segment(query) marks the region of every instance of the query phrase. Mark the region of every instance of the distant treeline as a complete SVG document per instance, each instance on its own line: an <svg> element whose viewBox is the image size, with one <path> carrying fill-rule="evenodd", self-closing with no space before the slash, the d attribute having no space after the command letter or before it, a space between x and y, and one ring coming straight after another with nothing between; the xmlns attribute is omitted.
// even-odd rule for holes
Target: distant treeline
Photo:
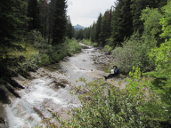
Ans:
<svg viewBox="0 0 171 128"><path fill-rule="evenodd" d="M117 0L114 6L113 6L102 15L102 14L99 15L98 20L94 24L87 28L83 30L77 31L74 36L78 39L90 39L94 42L98 42L99 45L103 46L107 44L113 46L113 47L117 46L121 46L123 42L126 38L128 38L135 32L143 33L144 26L140 16L141 16L141 11L146 8L148 7L153 8L159 8L166 4L168 0Z"/></svg>

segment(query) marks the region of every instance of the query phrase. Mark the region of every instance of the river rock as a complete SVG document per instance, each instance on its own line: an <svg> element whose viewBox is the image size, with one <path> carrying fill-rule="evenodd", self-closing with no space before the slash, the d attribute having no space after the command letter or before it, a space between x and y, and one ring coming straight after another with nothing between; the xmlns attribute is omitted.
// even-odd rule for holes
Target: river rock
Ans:
<svg viewBox="0 0 171 128"><path fill-rule="evenodd" d="M0 103L0 128L7 128L7 124L5 118L6 117L5 114L3 105Z"/></svg>

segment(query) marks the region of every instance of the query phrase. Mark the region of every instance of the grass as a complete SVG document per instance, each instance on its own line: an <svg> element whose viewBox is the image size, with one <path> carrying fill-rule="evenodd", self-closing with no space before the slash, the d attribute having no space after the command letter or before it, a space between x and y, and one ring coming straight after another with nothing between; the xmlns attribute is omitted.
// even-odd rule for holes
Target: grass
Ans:
<svg viewBox="0 0 171 128"><path fill-rule="evenodd" d="M15 43L16 46L21 47L22 50L15 49L13 48L9 48L7 52L7 56L10 56L14 58L17 58L21 56L25 57L25 59L31 59L33 57L38 55L39 54L39 50L37 49L32 45L25 42L24 43L22 42L18 42L20 43Z"/></svg>

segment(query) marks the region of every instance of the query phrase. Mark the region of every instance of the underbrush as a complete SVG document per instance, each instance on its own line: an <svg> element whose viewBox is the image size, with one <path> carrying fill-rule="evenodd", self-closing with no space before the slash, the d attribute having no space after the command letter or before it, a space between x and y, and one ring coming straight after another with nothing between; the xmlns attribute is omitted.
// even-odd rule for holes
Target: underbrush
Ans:
<svg viewBox="0 0 171 128"><path fill-rule="evenodd" d="M111 46L107 45L105 45L102 51L104 51L106 53L111 54L111 53L113 49Z"/></svg>
<svg viewBox="0 0 171 128"><path fill-rule="evenodd" d="M67 56L71 56L76 53L79 53L81 51L81 47L77 41L73 39L72 40L70 39L66 39L66 40L63 44L59 44L59 45L53 47L51 52L50 55L51 58L50 59L51 63L59 62L61 60L65 57Z"/></svg>
<svg viewBox="0 0 171 128"><path fill-rule="evenodd" d="M36 31L33 31L29 33L23 38L22 42L17 42L13 43L14 47L7 50L4 58L8 59L6 61L7 68L8 68L23 75L29 71L33 71L38 68L38 67L47 65L52 63L56 63L63 59L64 57L69 56L70 56L81 51L81 48L79 44L76 40L66 39L64 43L57 45L53 46L50 44L49 44L47 40L43 38L40 32Z"/></svg>
<svg viewBox="0 0 171 128"><path fill-rule="evenodd" d="M72 117L70 120L65 121L55 114L57 119L60 123L60 128L119 128L155 128L162 128L160 127L167 128L169 125L169 114L168 109L162 101L159 96L155 95L157 94L151 90L151 84L152 84L150 79L146 77L141 77L140 68L134 68L132 72L130 72L130 76L128 80L127 79L128 83L125 89L121 90L113 85L108 83L102 80L98 80L88 83L87 83L85 79L80 79L87 85L75 88L75 93L78 94L82 105L82 107L74 109L71 113ZM46 127L54 128L59 127L49 121Z"/></svg>
<svg viewBox="0 0 171 128"><path fill-rule="evenodd" d="M39 67L48 65L54 63L56 63L63 59L64 57L69 56L70 56L81 51L81 48L79 44L76 40L66 39L64 43L56 45L53 45L49 44L47 40L43 38L40 32L36 31L33 31L29 33L20 41L13 42L10 47L6 46L0 47L0 52L3 51L3 54L0 55L0 90L2 94L0 96L5 98L0 98L0 102L6 103L5 101L11 102L8 97L11 93L10 94L11 89L15 96L20 97L15 93L15 89L18 85L19 84L12 80L11 81L11 77L17 76L19 74L27 78L30 76L28 72L31 71L36 71ZM10 87L8 86L9 81L12 86L10 84ZM2 100L4 99L8 99L9 100ZM25 87L20 87L23 88Z"/></svg>
<svg viewBox="0 0 171 128"><path fill-rule="evenodd" d="M81 41L83 44L90 46L95 46L93 47L97 46L97 43L90 41L92 40L87 40L85 39Z"/></svg>
<svg viewBox="0 0 171 128"><path fill-rule="evenodd" d="M112 54L115 60L115 65L119 65L118 66L121 70L121 71L125 73L129 73L131 70L133 66L137 66L141 68L143 72L145 72L150 71L154 69L154 65L153 61L150 60L148 54L151 48L155 47L155 44L151 46L149 44L153 42L153 38L151 36L148 41L143 39L136 34L129 39L124 42L122 47L116 47L112 52Z"/></svg>

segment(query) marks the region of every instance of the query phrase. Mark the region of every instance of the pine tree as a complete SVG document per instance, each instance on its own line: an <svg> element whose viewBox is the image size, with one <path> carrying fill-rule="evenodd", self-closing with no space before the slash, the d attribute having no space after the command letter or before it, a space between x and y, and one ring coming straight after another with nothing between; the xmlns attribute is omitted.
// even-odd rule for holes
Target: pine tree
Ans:
<svg viewBox="0 0 171 128"><path fill-rule="evenodd" d="M23 32L26 19L26 5L25 0L4 0L0 2L0 45L7 45L11 44L14 40L18 39L22 34Z"/></svg>
<svg viewBox="0 0 171 128"><path fill-rule="evenodd" d="M51 24L51 30L52 44L55 45L63 42L65 36L66 28L66 22L67 24L66 15L66 0L52 0L50 6L51 10L50 14L51 12L51 21L52 19L50 26Z"/></svg>
<svg viewBox="0 0 171 128"><path fill-rule="evenodd" d="M74 31L70 18L69 16L67 19L66 32L66 36L71 39L73 37Z"/></svg>
<svg viewBox="0 0 171 128"><path fill-rule="evenodd" d="M38 1L36 0L28 0L28 12L27 16L29 17L28 28L29 32L31 30L39 30L40 26L40 19L39 12Z"/></svg>
<svg viewBox="0 0 171 128"><path fill-rule="evenodd" d="M102 28L102 14L100 14L98 18L96 26L96 30L95 41L98 42L99 42L100 34L102 30L101 26Z"/></svg>
<svg viewBox="0 0 171 128"><path fill-rule="evenodd" d="M129 37L132 33L133 32L132 27L132 19L131 4L131 0L118 0L118 2L115 9L113 13L112 27L112 37L114 41L114 46L119 45L121 45L121 42L123 42L125 38Z"/></svg>
<svg viewBox="0 0 171 128"><path fill-rule="evenodd" d="M40 31L45 39L46 37L47 39L48 33L48 28L49 28L48 24L49 14L48 16L49 6L47 0L40 0L39 3L40 17L39 15L40 19Z"/></svg>
<svg viewBox="0 0 171 128"><path fill-rule="evenodd" d="M94 23L91 27L90 35L91 41L95 42L96 34L96 23Z"/></svg>
<svg viewBox="0 0 171 128"><path fill-rule="evenodd" d="M131 11L132 9L133 21L133 27L134 31L139 31L141 34L143 31L143 23L140 18L142 10L146 8L147 7L153 8L157 8L162 6L167 3L167 0L132 0Z"/></svg>

